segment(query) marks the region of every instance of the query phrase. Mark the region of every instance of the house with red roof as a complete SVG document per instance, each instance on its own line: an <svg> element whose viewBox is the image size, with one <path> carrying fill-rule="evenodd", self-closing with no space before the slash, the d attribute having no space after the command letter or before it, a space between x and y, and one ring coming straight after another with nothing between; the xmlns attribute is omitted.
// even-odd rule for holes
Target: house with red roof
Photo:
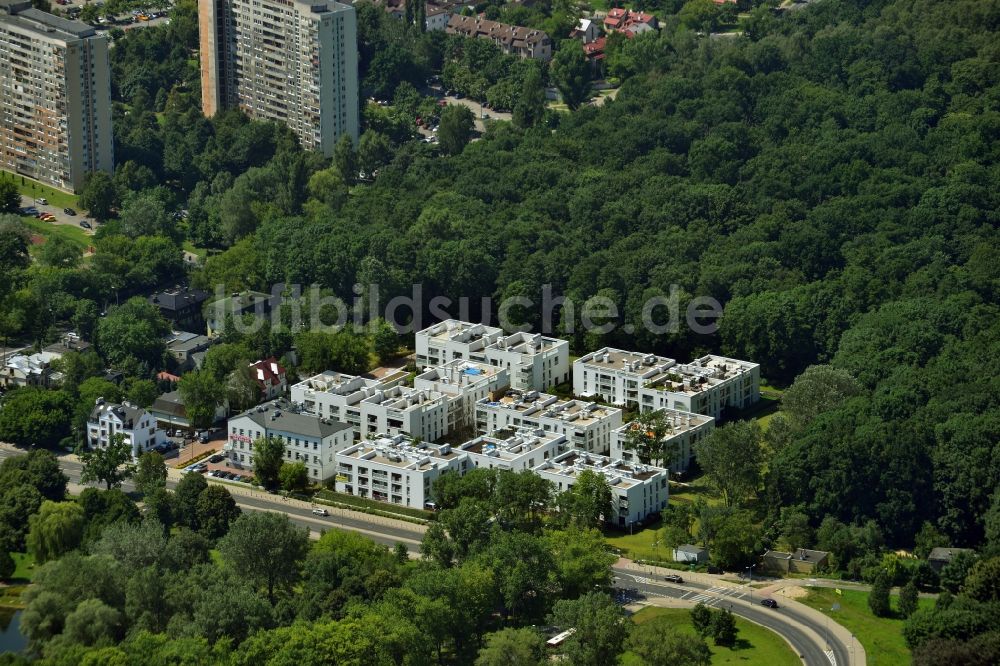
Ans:
<svg viewBox="0 0 1000 666"><path fill-rule="evenodd" d="M654 15L622 8L613 8L608 11L603 23L605 32L609 34L613 32L619 32L630 38L648 31L654 31L659 29L658 20Z"/></svg>
<svg viewBox="0 0 1000 666"><path fill-rule="evenodd" d="M261 401L271 400L283 396L287 387L287 380L286 371L274 357L256 362L250 365L251 371L261 389Z"/></svg>

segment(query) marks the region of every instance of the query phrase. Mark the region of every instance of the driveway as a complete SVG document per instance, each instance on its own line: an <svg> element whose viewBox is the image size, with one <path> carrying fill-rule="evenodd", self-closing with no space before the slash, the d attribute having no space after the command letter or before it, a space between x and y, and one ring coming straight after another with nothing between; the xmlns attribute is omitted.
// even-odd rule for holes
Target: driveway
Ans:
<svg viewBox="0 0 1000 666"><path fill-rule="evenodd" d="M98 223L93 218L83 214L79 210L75 216L71 216L64 213L62 208L50 204L44 205L38 204L32 197L21 195L21 207L33 207L37 208L39 212L45 212L50 213L55 216L55 220L49 220L48 223L52 224L73 226L79 228L87 235L93 235L96 227ZM80 227L80 221L86 221L91 224L92 229L87 229Z"/></svg>

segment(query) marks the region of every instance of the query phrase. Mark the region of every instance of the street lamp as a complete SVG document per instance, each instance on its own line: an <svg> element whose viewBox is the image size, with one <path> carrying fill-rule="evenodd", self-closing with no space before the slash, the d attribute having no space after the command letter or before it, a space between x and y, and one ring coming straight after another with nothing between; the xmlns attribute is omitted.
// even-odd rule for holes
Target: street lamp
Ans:
<svg viewBox="0 0 1000 666"><path fill-rule="evenodd" d="M749 593L750 602L752 605L752 571L755 565L751 565L746 569L749 573L748 587Z"/></svg>

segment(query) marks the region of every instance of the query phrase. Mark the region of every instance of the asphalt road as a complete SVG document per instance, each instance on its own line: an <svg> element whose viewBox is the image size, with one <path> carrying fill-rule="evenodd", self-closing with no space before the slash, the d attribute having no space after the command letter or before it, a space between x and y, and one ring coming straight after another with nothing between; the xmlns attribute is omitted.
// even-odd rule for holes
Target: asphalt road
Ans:
<svg viewBox="0 0 1000 666"><path fill-rule="evenodd" d="M783 604L779 609L771 609L758 605L762 596L743 586L710 585L687 580L684 584L671 584L642 571L614 566L615 586L623 589L634 588L646 595L673 598L693 604L700 602L710 606L730 608L733 613L770 629L786 639L808 666L851 666L851 650L826 629L823 623ZM332 511L330 516L319 516L312 514L310 505L231 484L223 484L231 489L237 505L247 511L268 511L286 513L294 524L309 528L314 537L323 531L334 528L359 532L377 542L391 546L402 542L412 553L419 549L421 532L419 527L364 514L342 515ZM80 485L83 464L71 457L60 457L60 464L72 483ZM0 460L21 453L14 450L0 449ZM177 484L176 478L168 477L167 487L173 489ZM123 484L124 491L134 490L131 482ZM220 483L207 478L208 483Z"/></svg>
<svg viewBox="0 0 1000 666"><path fill-rule="evenodd" d="M36 199L29 196L21 195L21 207L34 207L40 212L45 212L50 213L55 216L55 220L48 220L49 224L74 226L80 229L85 235L93 235L96 227L98 223L92 218L77 210L75 216L70 216L63 212L63 208L51 204L43 205L36 203ZM80 222L85 220L90 223L92 228L88 229L80 227Z"/></svg>
<svg viewBox="0 0 1000 666"><path fill-rule="evenodd" d="M851 653L848 647L839 642L822 624L783 605L776 610L759 605L761 595L754 595L751 603L749 590L744 587L713 586L687 581L683 584L672 584L657 580L634 570L614 568L615 586L622 589L634 588L646 595L667 597L695 603L701 602L717 608L729 608L733 613L766 627L785 637L808 666L818 665L849 666ZM820 641L803 630L803 625L820 637Z"/></svg>
<svg viewBox="0 0 1000 666"><path fill-rule="evenodd" d="M344 517L331 512L330 516L318 516L311 513L311 508L303 503L268 494L263 491L249 491L245 487L232 484L225 484L206 478L209 483L219 483L231 489L235 501L242 509L250 511L268 511L286 513L294 524L309 528L315 537L332 527L361 533L375 541L390 546L403 542L412 552L420 548L420 534L415 530L397 528L390 524L392 521L379 522L377 518L358 512L356 517ZM72 484L81 485L82 464L70 458L60 457L60 465ZM0 448L0 460L21 453ZM121 488L127 492L136 490L131 482L125 482ZM168 477L167 487L172 490L178 485L175 479Z"/></svg>

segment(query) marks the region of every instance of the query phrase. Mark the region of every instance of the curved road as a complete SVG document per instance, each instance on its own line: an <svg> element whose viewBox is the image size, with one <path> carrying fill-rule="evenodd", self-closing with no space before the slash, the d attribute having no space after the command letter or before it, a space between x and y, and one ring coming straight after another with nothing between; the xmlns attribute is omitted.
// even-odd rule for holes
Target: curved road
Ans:
<svg viewBox="0 0 1000 666"><path fill-rule="evenodd" d="M807 665L850 666L850 650L831 634L827 637L828 632L823 624L783 604L776 610L757 605L750 601L745 586L711 586L697 582L686 582L682 584L671 584L652 578L648 573L614 566L615 586L621 588L634 588L646 595L668 597L693 603L702 602L709 606L729 608L733 613L768 628L785 638Z"/></svg>
<svg viewBox="0 0 1000 666"><path fill-rule="evenodd" d="M786 639L808 666L849 666L853 663L851 650L821 621L782 602L778 610L755 605L751 590L745 586L715 585L694 581L677 584L668 583L648 571L617 565L613 567L616 587L637 589L648 596L653 595L677 599L695 604L699 601L711 606L728 607L736 614L774 631ZM240 484L222 484L230 489L237 504L245 510L286 513L293 523L309 528L314 535L332 527L362 533L377 542L391 546L401 542L412 552L418 552L424 530L423 526L366 514L331 509L329 517L313 515L309 504L250 489ZM82 464L72 456L61 456L60 465L73 484L80 484ZM5 448L0 450L0 460L22 452ZM168 488L174 488L177 483L175 470L171 470L167 483ZM127 491L133 489L129 482L122 487ZM210 483L222 483L207 478Z"/></svg>

